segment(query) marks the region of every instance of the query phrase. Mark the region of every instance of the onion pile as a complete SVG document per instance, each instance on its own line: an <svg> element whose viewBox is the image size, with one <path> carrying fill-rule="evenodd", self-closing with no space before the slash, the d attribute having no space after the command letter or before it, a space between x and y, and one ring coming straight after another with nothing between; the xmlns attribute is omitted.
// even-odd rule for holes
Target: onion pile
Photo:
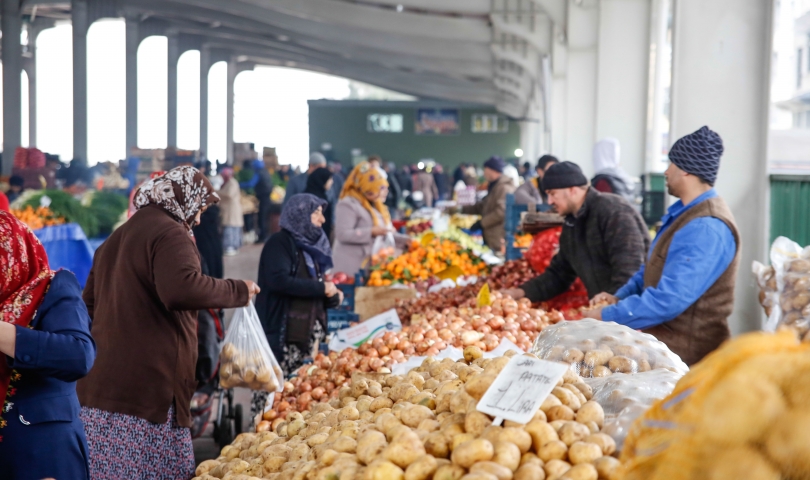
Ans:
<svg viewBox="0 0 810 480"><path fill-rule="evenodd" d="M492 268L491 274L487 278L491 288L498 289L517 288L538 275L531 267L528 260L523 259L508 261L501 265Z"/></svg>
<svg viewBox="0 0 810 480"><path fill-rule="evenodd" d="M470 299L475 298L483 284L480 280L476 283L462 287L450 288L436 292L424 294L418 298L403 300L397 300L396 309L399 317L403 324L408 324L413 314L425 314L428 310L441 311L446 308L456 307L460 306Z"/></svg>

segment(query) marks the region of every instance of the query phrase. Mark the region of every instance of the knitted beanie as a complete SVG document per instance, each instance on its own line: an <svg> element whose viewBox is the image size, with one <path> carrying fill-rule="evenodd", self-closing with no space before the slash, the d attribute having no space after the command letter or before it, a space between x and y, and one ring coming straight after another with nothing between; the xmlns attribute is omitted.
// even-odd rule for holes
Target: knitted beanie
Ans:
<svg viewBox="0 0 810 480"><path fill-rule="evenodd" d="M505 167L505 163L503 159L497 156L493 156L484 163L483 167L488 168L497 172L503 173Z"/></svg>
<svg viewBox="0 0 810 480"><path fill-rule="evenodd" d="M704 125L698 131L680 138L672 147L669 153L669 160L682 170L701 178L710 184L714 185L720 165L720 159L724 151L722 139L718 134Z"/></svg>
<svg viewBox="0 0 810 480"><path fill-rule="evenodd" d="M542 182L543 191L568 188L573 187L584 186L588 184L588 180L578 165L568 160L563 162L551 165L545 173Z"/></svg>

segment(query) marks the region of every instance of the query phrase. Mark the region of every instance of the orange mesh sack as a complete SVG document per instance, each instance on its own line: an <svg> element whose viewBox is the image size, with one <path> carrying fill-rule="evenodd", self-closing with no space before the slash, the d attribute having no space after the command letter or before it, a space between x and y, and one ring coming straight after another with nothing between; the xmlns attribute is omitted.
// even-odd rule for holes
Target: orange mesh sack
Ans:
<svg viewBox="0 0 810 480"><path fill-rule="evenodd" d="M643 333L613 322L606 322L589 319L561 322L544 329L536 339L531 351L541 359L568 363L574 371L584 378L609 376L615 373L633 374L663 368L682 375L689 370L686 364L664 344L651 335Z"/></svg>
<svg viewBox="0 0 810 480"><path fill-rule="evenodd" d="M681 379L668 397L658 402L633 424L625 442L621 457L622 464L619 478L626 480L701 480L742 479L751 480L810 479L810 364L810 344L801 344L792 332L785 331L774 334L759 332L744 335L726 343L695 366Z"/></svg>

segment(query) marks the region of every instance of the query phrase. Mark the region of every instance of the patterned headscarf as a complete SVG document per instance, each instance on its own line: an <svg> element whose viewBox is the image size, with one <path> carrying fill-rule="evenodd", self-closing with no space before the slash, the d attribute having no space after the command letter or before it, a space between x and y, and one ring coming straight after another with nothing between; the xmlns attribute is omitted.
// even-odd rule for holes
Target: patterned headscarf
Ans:
<svg viewBox="0 0 810 480"><path fill-rule="evenodd" d="M669 157L672 163L685 172L692 174L703 179L711 185L715 184L720 164L720 159L724 152L723 140L718 134L705 126L696 131L677 140L670 150Z"/></svg>
<svg viewBox="0 0 810 480"><path fill-rule="evenodd" d="M190 166L180 166L142 184L135 195L134 204L138 210L150 204L158 205L174 217L190 231L196 214L205 207L219 202L220 198L216 193L211 183L201 172Z"/></svg>
<svg viewBox="0 0 810 480"><path fill-rule="evenodd" d="M390 212L384 203L385 198L379 198L372 203L367 199L366 194L376 194L389 185L388 181L380 170L374 167L367 162L362 162L355 167L350 173L346 179L343 189L340 195L340 200L348 196L355 198L371 215L374 226L388 226L391 222ZM374 212L375 210L383 217L384 225L379 225L379 221Z"/></svg>
<svg viewBox="0 0 810 480"><path fill-rule="evenodd" d="M29 326L43 300L54 274L49 265L47 255L44 248L38 239L27 226L5 211L0 211L0 321L23 327ZM5 400L8 394L13 395L13 389L9 388L12 380L17 381L19 373L11 371L6 361L0 361L0 398ZM5 421L0 417L0 429L5 425ZM0 415L4 411L5 401L0 407Z"/></svg>
<svg viewBox="0 0 810 480"><path fill-rule="evenodd" d="M293 195L283 207L280 219L280 227L289 232L293 237L297 246L303 250L306 263L311 275L315 277L314 261L319 264L320 272L324 273L333 266L331 246L323 229L314 225L311 220L311 215L320 207L325 208L329 202L307 193Z"/></svg>

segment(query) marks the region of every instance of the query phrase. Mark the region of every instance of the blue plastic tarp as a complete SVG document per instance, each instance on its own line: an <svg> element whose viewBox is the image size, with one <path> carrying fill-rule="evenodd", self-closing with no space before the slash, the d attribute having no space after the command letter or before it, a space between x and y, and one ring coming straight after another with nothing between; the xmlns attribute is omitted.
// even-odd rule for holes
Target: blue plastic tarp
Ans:
<svg viewBox="0 0 810 480"><path fill-rule="evenodd" d="M52 270L65 269L74 273L82 287L84 287L92 265L94 250L78 224L69 224L47 227L33 231L44 247L48 256L50 266Z"/></svg>

